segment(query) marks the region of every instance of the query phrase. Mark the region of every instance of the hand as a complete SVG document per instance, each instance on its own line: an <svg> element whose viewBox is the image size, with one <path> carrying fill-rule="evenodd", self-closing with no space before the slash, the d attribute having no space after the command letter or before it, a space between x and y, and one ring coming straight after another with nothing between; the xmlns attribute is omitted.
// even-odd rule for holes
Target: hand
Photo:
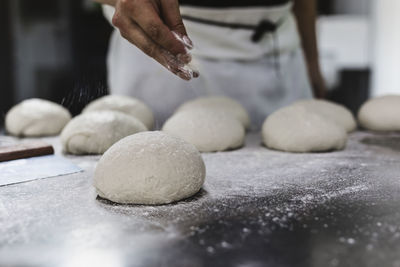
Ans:
<svg viewBox="0 0 400 267"><path fill-rule="evenodd" d="M191 49L193 45L191 41L188 37L180 14L178 0L115 0L115 12L112 21L113 25L119 29L122 36L143 51L144 53L153 58L169 70L183 79L190 81L191 77L183 68L185 64L191 62L191 56L187 53L187 49Z"/></svg>

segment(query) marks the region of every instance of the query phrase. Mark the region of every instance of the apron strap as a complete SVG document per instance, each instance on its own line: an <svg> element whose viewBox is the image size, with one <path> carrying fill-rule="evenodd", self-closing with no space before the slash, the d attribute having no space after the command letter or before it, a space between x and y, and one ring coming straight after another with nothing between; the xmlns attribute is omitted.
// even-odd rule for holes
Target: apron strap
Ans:
<svg viewBox="0 0 400 267"><path fill-rule="evenodd" d="M283 24L286 19L286 17L281 18L278 22L275 23L271 21L267 20L261 20L258 25L252 25L236 23L228 23L210 20L186 15L182 15L182 19L190 21L219 27L224 27L234 29L243 29L255 31L250 39L254 42L259 42L266 33L273 33Z"/></svg>
<svg viewBox="0 0 400 267"><path fill-rule="evenodd" d="M180 5L185 5L197 7L220 8L244 7L272 7L286 4L292 1L293 0L245 0L247 1L239 0L179 0Z"/></svg>

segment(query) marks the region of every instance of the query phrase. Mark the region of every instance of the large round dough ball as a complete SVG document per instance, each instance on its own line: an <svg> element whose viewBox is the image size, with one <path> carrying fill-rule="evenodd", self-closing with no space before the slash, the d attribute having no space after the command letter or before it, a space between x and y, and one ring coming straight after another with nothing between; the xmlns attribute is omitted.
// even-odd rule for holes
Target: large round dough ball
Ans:
<svg viewBox="0 0 400 267"><path fill-rule="evenodd" d="M118 95L108 95L99 98L93 101L86 106L82 112L83 113L101 110L110 110L119 111L135 117L138 119L150 130L154 127L154 116L151 110L146 104L139 100L131 97Z"/></svg>
<svg viewBox="0 0 400 267"><path fill-rule="evenodd" d="M262 128L262 135L264 144L268 147L273 149L291 152L314 152L335 150L344 149L347 139L347 132L341 127L322 116L309 111L305 108L301 106L290 106L279 110L270 115L265 121Z"/></svg>
<svg viewBox="0 0 400 267"><path fill-rule="evenodd" d="M314 99L310 100L301 100L293 104L298 105L304 107L309 111L313 113L321 115L334 122L338 125L344 128L347 132L351 132L355 130L357 126L356 120L350 110L343 106L335 103L324 100L319 100Z"/></svg>
<svg viewBox="0 0 400 267"><path fill-rule="evenodd" d="M369 100L363 104L359 111L358 115L358 119L361 126L366 129L377 131L400 131L400 95L388 95Z"/></svg>
<svg viewBox="0 0 400 267"><path fill-rule="evenodd" d="M246 129L250 128L250 118L248 113L244 107L240 103L233 99L223 96L209 96L207 97L201 97L187 102L183 104L179 107L175 113L186 110L193 109L205 109L215 111L221 111L232 115L241 122Z"/></svg>
<svg viewBox="0 0 400 267"><path fill-rule="evenodd" d="M17 136L50 136L59 134L63 128L72 117L67 109L60 105L47 100L34 98L32 99L25 100L11 108L6 115L5 120L5 126L8 133Z"/></svg>
<svg viewBox="0 0 400 267"><path fill-rule="evenodd" d="M235 118L223 112L197 109L190 109L188 110L184 110L177 113L167 120L163 127L163 131L172 135L177 136L194 145L199 151L204 152L224 151L225 150L234 149L242 146L244 142L245 132L243 125Z"/></svg>
<svg viewBox="0 0 400 267"><path fill-rule="evenodd" d="M91 112L82 114L72 119L63 130L61 134L61 141L65 152L73 154L103 154L108 148L121 139L129 135L148 130L143 123L137 119L133 117L120 112L112 111L99 111L97 112Z"/></svg>
<svg viewBox="0 0 400 267"><path fill-rule="evenodd" d="M179 138L171 136L159 131L145 132L126 137L115 144L102 156L96 168L94 175L94 184L99 195L114 202L120 203L143 204L164 204L173 202L190 197L200 190L205 180L205 166L201 156L194 146Z"/></svg>

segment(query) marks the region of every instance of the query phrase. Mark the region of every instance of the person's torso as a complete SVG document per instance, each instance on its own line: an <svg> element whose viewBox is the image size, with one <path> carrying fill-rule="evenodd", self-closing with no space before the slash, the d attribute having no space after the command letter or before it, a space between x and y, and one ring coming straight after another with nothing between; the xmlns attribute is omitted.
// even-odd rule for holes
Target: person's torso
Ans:
<svg viewBox="0 0 400 267"><path fill-rule="evenodd" d="M299 47L300 43L300 39L298 35L295 18L292 13L293 1L287 0L278 0L220 1L202 0L198 1L192 0L180 0L180 10L186 29L196 48L192 53L197 57L216 59L239 60L257 60L265 56L280 54L293 51Z"/></svg>

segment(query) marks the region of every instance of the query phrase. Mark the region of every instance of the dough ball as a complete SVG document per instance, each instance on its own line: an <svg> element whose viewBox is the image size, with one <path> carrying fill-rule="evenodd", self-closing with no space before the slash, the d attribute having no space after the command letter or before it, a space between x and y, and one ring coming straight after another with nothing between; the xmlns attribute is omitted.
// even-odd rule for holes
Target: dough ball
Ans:
<svg viewBox="0 0 400 267"><path fill-rule="evenodd" d="M86 106L82 112L83 113L101 110L112 110L122 112L132 116L140 120L149 130L153 129L154 125L154 116L151 110L146 104L139 100L131 97L126 96L114 95L108 95L97 99L93 101Z"/></svg>
<svg viewBox="0 0 400 267"><path fill-rule="evenodd" d="M165 204L181 200L189 197L200 191L205 179L205 166L201 156L194 146L179 138L171 136L159 131L140 133L126 137L115 144L108 150L104 153L97 166L94 175L94 184L99 195L114 202L120 203L143 204Z"/></svg>
<svg viewBox="0 0 400 267"><path fill-rule="evenodd" d="M178 112L168 119L164 125L162 130L167 133L179 137L192 144L201 152L207 152L222 151L230 149L234 149L242 146L244 142L245 132L243 125L235 118L223 112L198 109L190 109Z"/></svg>
<svg viewBox="0 0 400 267"><path fill-rule="evenodd" d="M389 95L380 97L370 100L363 104L359 111L358 115L358 119L361 126L366 129L377 131L400 131L400 95Z"/></svg>
<svg viewBox="0 0 400 267"><path fill-rule="evenodd" d="M240 103L233 99L223 96L209 96L207 97L203 97L194 99L183 104L179 107L175 113L185 110L194 109L203 109L219 111L225 112L232 115L241 122L246 129L250 128L250 118L248 113L245 109Z"/></svg>
<svg viewBox="0 0 400 267"><path fill-rule="evenodd" d="M351 132L355 130L357 126L356 120L350 110L343 106L335 103L323 100L317 100L313 99L311 100L303 100L293 103L296 105L302 106L311 112L317 114L321 115L334 122L338 125L344 128L347 132Z"/></svg>
<svg viewBox="0 0 400 267"><path fill-rule="evenodd" d="M344 149L347 139L347 132L341 127L322 116L314 113L301 106L290 106L279 110L270 115L265 121L262 128L262 135L264 144L268 147L273 149L291 152L314 152L336 150Z"/></svg>
<svg viewBox="0 0 400 267"><path fill-rule="evenodd" d="M58 135L71 118L69 111L67 109L60 105L47 100L34 98L32 99L25 100L11 108L6 115L5 120L5 126L8 133L17 136L25 136L29 137Z"/></svg>
<svg viewBox="0 0 400 267"><path fill-rule="evenodd" d="M133 117L120 112L112 111L99 111L97 112L88 112L75 117L65 127L61 134L61 142L65 152L73 154L103 154L108 148L121 139L129 135L148 130L143 123L137 119Z"/></svg>

